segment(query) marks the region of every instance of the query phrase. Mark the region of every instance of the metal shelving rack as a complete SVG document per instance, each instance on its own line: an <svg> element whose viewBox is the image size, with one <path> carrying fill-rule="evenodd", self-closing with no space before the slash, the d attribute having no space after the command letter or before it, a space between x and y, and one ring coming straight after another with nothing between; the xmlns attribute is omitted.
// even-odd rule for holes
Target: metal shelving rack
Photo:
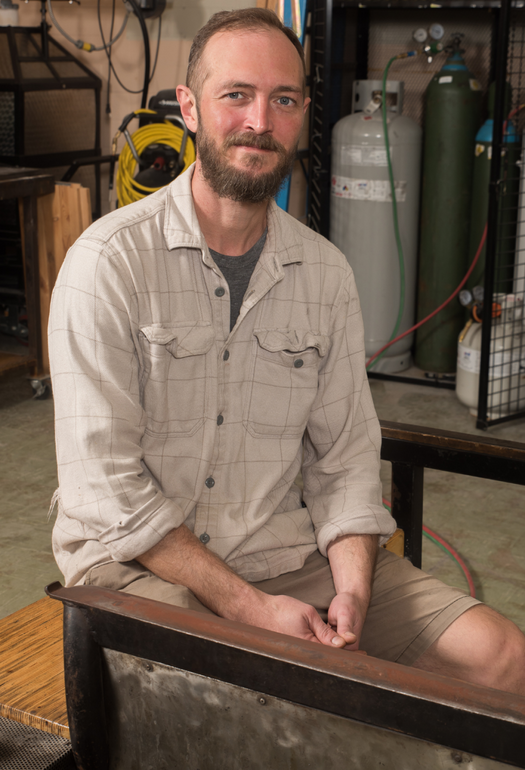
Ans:
<svg viewBox="0 0 525 770"><path fill-rule="evenodd" d="M503 127L508 115L509 106L506 102L506 82L511 86L511 111L517 111L514 121L520 140L525 128L525 111L520 109L525 101L525 10L523 2L513 3L509 0L502 0L496 49L495 76L496 88L494 112L494 125L502 128L494 131L490 180L482 339L477 427L484 429L490 426L525 416L525 338L522 334L524 327L525 273L525 219L522 198L525 194L523 156L520 165L505 166L501 155L505 150ZM504 187L519 184L520 194L518 206L504 196ZM500 224L504 218L512 225L505 237L501 237Z"/></svg>
<svg viewBox="0 0 525 770"><path fill-rule="evenodd" d="M381 23L411 21L413 29L427 25L430 18L440 21L447 19L447 32L456 31L455 27L475 31L477 43L467 49L466 62L486 90L491 82L496 81L495 125L503 126L505 101L505 80L509 80L512 88L512 105L515 110L525 101L525 2L479 0L473 3L460 0L443 0L437 9L433 3L410 0L368 0L365 5L362 0L311 0L311 89L310 142L308 217L310 227L329 238L330 202L330 145L333 126L343 116L350 113L352 84L355 79L378 78L392 51L382 50L377 29ZM506 285L495 279L503 273L500 267L514 257L514 242L498 243L498 223L503 208L498 202L500 190L508 180L502 177L501 152L503 146L502 137L495 132L493 147L486 256L485 293L477 427L486 428L499 422L525 416L525 348L521 356L521 338L516 329L521 328L523 300L515 302L510 323L492 322L492 296L513 293L525 298L525 179L523 183L524 205L513 212L506 212L507 222L514 216L517 227L516 258L519 266L510 280L508 269ZM420 123L422 118L423 93L436 70L441 69L445 59L437 57L431 67L406 66L390 74L390 78L405 80L405 113ZM401 375L371 373L372 377L454 388L454 383L438 379L426 381ZM520 139L525 123L525 108L514 120ZM520 168L505 169L505 174L520 174ZM490 354L491 334L493 354L496 348L504 348L500 355ZM503 338L507 333L514 338L512 344ZM400 46L407 46L406 34L403 42L399 41ZM509 372L509 377L498 376Z"/></svg>

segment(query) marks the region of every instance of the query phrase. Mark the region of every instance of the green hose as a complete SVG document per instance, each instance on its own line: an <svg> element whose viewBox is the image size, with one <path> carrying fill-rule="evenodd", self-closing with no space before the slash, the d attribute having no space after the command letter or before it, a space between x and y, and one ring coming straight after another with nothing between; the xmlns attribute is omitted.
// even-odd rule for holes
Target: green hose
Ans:
<svg viewBox="0 0 525 770"><path fill-rule="evenodd" d="M387 109L386 86L388 72L392 63L401 56L397 55L389 60L384 71L382 83L382 115L384 136L387 162L390 184L392 200L392 211L395 237L398 254L400 282L400 296L398 313L395 325L392 333L388 341L394 340L398 333L404 311L405 301L405 264L403 250L400 236L399 227L396 195L395 194L395 184L391 160L388 132L387 117ZM385 351L379 355L367 367L367 371L373 366L384 356L387 351Z"/></svg>

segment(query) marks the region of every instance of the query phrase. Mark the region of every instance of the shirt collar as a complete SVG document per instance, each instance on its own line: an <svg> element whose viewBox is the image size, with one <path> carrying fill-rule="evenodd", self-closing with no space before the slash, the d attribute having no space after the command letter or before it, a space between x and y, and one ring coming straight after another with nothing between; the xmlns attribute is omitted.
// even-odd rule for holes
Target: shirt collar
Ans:
<svg viewBox="0 0 525 770"><path fill-rule="evenodd" d="M193 202L191 183L195 165L193 163L184 173L180 175L168 186L164 224L164 237L168 250L180 248L195 248L201 250L205 264L214 264L199 225ZM279 275L284 265L302 262L302 243L292 218L278 207L273 199L268 206L268 236L261 256L272 271Z"/></svg>

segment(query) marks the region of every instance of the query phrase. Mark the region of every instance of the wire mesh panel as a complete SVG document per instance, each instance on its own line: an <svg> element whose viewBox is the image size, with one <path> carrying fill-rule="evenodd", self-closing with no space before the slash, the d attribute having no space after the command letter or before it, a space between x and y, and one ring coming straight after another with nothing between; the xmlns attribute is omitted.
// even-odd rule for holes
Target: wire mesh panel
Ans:
<svg viewBox="0 0 525 770"><path fill-rule="evenodd" d="M525 344L524 321L525 279L525 171L523 152L523 138L525 126L525 9L515 8L508 13L508 44L506 61L502 59L497 74L493 153L500 156L492 161L497 177L489 215L489 227L492 223L492 243L487 243L487 257L484 281L485 290L484 313L481 332L485 350L481 349L478 427L484 427L525 415ZM498 131L498 105L501 113L502 131Z"/></svg>
<svg viewBox="0 0 525 770"><path fill-rule="evenodd" d="M0 770L75 770L76 766L74 762L70 741L65 739L0 716Z"/></svg>

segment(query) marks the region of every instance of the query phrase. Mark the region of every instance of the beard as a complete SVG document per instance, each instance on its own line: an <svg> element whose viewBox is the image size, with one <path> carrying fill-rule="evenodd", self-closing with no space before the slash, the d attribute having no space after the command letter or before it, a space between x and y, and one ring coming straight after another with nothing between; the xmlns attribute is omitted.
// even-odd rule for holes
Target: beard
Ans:
<svg viewBox="0 0 525 770"><path fill-rule="evenodd" d="M205 130L200 122L196 138L197 150L204 179L219 197L231 199L236 202L247 202L256 203L268 200L276 196L293 166L296 157L297 143L289 152L270 135L256 135L250 132L244 132L227 137L220 148ZM227 159L226 152L231 146L247 146L276 152L278 160L273 170L259 173L264 161L260 155L247 154L244 161L244 169L235 168Z"/></svg>

